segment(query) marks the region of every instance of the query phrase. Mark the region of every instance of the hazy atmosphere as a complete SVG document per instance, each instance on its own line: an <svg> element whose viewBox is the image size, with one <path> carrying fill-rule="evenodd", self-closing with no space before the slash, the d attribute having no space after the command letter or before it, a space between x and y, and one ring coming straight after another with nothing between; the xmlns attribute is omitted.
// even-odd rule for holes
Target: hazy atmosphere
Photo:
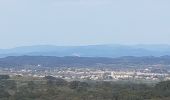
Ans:
<svg viewBox="0 0 170 100"><path fill-rule="evenodd" d="M170 100L170 12L170 0L0 0L0 100Z"/></svg>
<svg viewBox="0 0 170 100"><path fill-rule="evenodd" d="M9 48L19 46L48 44L49 45L78 45L101 44L170 44L170 14L169 12L170 8L169 3L170 5L170 0L0 0L0 48Z"/></svg>

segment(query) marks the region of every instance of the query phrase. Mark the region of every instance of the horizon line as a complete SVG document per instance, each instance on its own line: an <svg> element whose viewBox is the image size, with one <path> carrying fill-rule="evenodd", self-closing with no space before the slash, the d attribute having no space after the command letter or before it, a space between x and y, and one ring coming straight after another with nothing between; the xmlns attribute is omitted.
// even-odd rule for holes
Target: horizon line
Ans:
<svg viewBox="0 0 170 100"><path fill-rule="evenodd" d="M111 45L109 46L113 45L124 46L137 46L144 45L149 46L150 45L159 46L157 45L162 46L160 45L165 46L170 46L170 44L164 44L162 43L158 44L160 43L155 44L157 43L147 44L146 43L140 44L142 43L138 44L120 44L122 43L118 44L119 43L116 44L112 43L114 44L109 43L107 44L89 44L75 45L62 45L48 44L42 44L28 45L13 46L12 47L0 48L1 50L4 49L11 49L23 47L28 47L43 46L48 46L63 47L73 47L88 46L103 46L101 45L105 46L109 45L107 46Z"/></svg>

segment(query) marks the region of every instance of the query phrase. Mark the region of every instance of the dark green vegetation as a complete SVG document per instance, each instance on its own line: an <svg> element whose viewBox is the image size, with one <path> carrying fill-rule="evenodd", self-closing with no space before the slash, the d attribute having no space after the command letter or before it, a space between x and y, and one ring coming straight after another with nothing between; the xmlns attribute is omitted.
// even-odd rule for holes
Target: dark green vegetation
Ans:
<svg viewBox="0 0 170 100"><path fill-rule="evenodd" d="M68 82L64 80L55 78L50 76L46 77L42 79L32 80L11 79L4 78L0 79L0 100L170 100L170 81L161 82L157 84L150 85L146 84L125 83L113 82L86 82L74 81Z"/></svg>
<svg viewBox="0 0 170 100"><path fill-rule="evenodd" d="M16 68L14 67L29 66L27 65L33 66L37 66L39 63L41 66L42 67L60 67L64 66L71 67L92 67L97 66L112 67L116 67L121 68L119 67L128 68L128 66L134 66L139 67L139 65L147 66L148 65L155 65L160 64L165 66L169 66L170 64L170 56L154 57L125 57L113 58L95 57L64 57L46 56L10 56L12 57L0 58L0 67L5 67L5 68L9 67Z"/></svg>

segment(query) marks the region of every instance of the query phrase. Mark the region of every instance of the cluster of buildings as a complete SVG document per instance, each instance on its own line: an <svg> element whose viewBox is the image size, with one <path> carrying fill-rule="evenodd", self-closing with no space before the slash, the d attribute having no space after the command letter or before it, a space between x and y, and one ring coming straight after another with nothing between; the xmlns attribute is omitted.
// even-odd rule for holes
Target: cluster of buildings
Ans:
<svg viewBox="0 0 170 100"><path fill-rule="evenodd" d="M157 80L155 81L162 80L170 80L170 72L167 71L163 72L158 72L156 71L154 72L151 67L151 69L145 69L125 70L119 70L104 68L105 69L101 68L52 68L54 69L46 68L28 69L19 69L5 68L0 68L0 74L7 74L13 76L14 76L18 75L28 77L26 76L36 77L53 76L58 78L62 78L68 80L101 80L108 81L125 80L130 80L134 79L141 80Z"/></svg>

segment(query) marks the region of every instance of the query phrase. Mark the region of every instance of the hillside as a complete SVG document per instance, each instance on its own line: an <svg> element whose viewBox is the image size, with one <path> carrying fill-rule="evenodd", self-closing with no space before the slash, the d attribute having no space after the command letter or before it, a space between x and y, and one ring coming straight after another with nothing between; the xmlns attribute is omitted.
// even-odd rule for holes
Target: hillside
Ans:
<svg viewBox="0 0 170 100"><path fill-rule="evenodd" d="M116 65L117 67L122 66L126 67L132 65L137 65L136 67L140 65L159 65L157 64L166 65L170 65L170 56L152 57L153 56L140 57L136 57L130 56L114 58L95 57L73 57L69 56L65 57L45 56L8 56L10 57L0 58L0 67L16 67L20 66L33 65L35 66L40 65L44 67L59 67L61 66L80 67L84 66L89 67L101 65L102 66L112 65Z"/></svg>
<svg viewBox="0 0 170 100"><path fill-rule="evenodd" d="M130 56L134 56L138 57L147 56L154 56L158 57L160 56L169 55L170 53L170 46L168 45L98 45L80 46L62 46L44 45L39 45L35 46L26 46L9 49L0 49L0 57L15 56L21 56L25 55L34 56L57 56L61 57L66 56L71 56L90 57L113 57Z"/></svg>

